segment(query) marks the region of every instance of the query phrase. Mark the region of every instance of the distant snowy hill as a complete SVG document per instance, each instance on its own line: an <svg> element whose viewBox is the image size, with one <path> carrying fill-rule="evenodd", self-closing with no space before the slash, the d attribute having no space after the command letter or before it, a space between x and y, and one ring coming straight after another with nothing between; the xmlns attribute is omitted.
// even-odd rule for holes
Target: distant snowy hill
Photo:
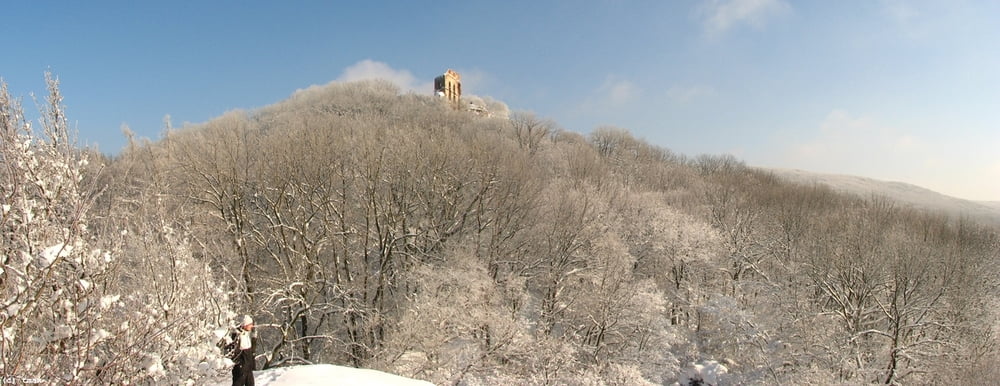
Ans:
<svg viewBox="0 0 1000 386"><path fill-rule="evenodd" d="M1000 226L1000 202L977 202L965 200L945 195L917 186L905 183L882 181L868 178L846 175L827 174L791 169L777 169L763 168L789 181L800 183L819 183L827 185L835 190L864 197L875 195L888 197L906 205L929 210L946 213L953 216L964 216L985 223Z"/></svg>
<svg viewBox="0 0 1000 386"><path fill-rule="evenodd" d="M326 364L313 365L291 366L253 372L256 386L314 386L324 385L337 386L342 385L373 386L377 385L390 386L434 386L431 383L373 370L338 366ZM227 381L216 384L220 386L231 384Z"/></svg>

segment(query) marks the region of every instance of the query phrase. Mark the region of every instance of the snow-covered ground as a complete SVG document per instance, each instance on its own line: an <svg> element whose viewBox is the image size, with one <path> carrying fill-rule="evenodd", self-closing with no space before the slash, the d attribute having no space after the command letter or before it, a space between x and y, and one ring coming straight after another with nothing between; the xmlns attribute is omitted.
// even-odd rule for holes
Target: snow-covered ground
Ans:
<svg viewBox="0 0 1000 386"><path fill-rule="evenodd" d="M401 386L434 386L431 383L373 370L338 366L326 364L291 366L258 371L254 371L255 385L260 386L298 386L321 385L357 385L361 386L372 385ZM229 381L216 383L220 386L229 385Z"/></svg>

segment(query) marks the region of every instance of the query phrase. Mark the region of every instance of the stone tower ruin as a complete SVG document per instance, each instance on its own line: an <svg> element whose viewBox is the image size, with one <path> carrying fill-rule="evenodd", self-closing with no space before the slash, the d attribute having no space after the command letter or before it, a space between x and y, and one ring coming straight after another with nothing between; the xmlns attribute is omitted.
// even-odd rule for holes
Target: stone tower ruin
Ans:
<svg viewBox="0 0 1000 386"><path fill-rule="evenodd" d="M444 74L435 78L434 83L435 95L445 99L450 103L453 108L458 108L461 96L461 76L456 72L450 69L448 69Z"/></svg>

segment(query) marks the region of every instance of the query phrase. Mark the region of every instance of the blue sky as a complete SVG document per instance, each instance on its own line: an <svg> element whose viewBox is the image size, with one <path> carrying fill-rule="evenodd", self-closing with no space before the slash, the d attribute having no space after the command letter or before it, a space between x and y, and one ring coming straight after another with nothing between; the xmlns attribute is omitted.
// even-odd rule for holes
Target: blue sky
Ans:
<svg viewBox="0 0 1000 386"><path fill-rule="evenodd" d="M388 78L407 90L429 94L432 78L451 67L463 75L463 92L502 100L514 110L528 110L557 121L564 129L585 133L604 125L626 128L638 137L686 155L731 153L752 165L855 175L912 183L961 198L1000 202L1000 2L895 0L808 1L770 0L702 0L686 1L329 2L199 1L151 2L121 1L30 1L5 3L0 28L0 77L31 107L29 93L44 94L43 72L50 71L60 78L69 116L84 144L95 145L107 153L116 153L124 146L123 123L144 138L158 139L168 113L175 127L205 121L232 109L252 109L274 103L307 86L378 76Z"/></svg>

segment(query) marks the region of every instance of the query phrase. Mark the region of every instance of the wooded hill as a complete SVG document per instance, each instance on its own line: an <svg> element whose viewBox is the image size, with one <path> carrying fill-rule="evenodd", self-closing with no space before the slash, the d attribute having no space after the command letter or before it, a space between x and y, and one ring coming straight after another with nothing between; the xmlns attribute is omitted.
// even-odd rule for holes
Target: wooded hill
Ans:
<svg viewBox="0 0 1000 386"><path fill-rule="evenodd" d="M12 134L25 126L14 119L4 124L4 202L31 202L5 211L3 228L5 244L3 286L6 299L41 298L35 303L98 302L122 294L99 313L66 318L67 310L4 312L4 374L12 365L71 352L83 358L48 370L93 380L184 379L217 371L209 342L213 328L227 325L235 314L251 313L259 324L263 366L326 362L372 368L443 384L662 384L702 377L719 384L956 383L998 379L997 303L1000 240L996 228L896 204L891 197L856 198L817 184L796 185L727 156L686 157L634 138L624 129L600 128L585 137L526 112L493 119L451 109L436 98L401 93L389 83L375 81L314 87L259 111L233 111L203 124L169 130L156 142L137 141L111 160L21 130L33 149L50 148L63 159L90 159L88 164L67 164L80 175L71 185L82 201L51 199L51 183L20 189L18 179L38 180L29 166L12 170L10 159L39 155L9 144L25 142ZM8 266L14 255L37 256L52 245L82 243L115 256L87 289L73 283L90 268L62 255L25 273L37 290L18 289ZM52 230L71 220L44 208L78 208L85 229L41 235L20 225L24 213L47 213ZM68 333L18 341L29 327ZM153 322L144 340L125 338ZM200 347L190 356L163 346ZM96 341L80 331L107 331ZM157 353L154 361L141 354L144 347ZM122 320L136 320L122 330Z"/></svg>
<svg viewBox="0 0 1000 386"><path fill-rule="evenodd" d="M922 211L936 212L953 217L964 217L970 220L987 225L1000 226L1000 206L995 202L965 200L941 194L925 188L902 182L884 181L855 176L819 173L790 169L765 169L783 178L795 183L806 184L820 183L829 186L836 191L852 194L863 197L880 196L885 196L902 205L917 208Z"/></svg>

